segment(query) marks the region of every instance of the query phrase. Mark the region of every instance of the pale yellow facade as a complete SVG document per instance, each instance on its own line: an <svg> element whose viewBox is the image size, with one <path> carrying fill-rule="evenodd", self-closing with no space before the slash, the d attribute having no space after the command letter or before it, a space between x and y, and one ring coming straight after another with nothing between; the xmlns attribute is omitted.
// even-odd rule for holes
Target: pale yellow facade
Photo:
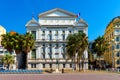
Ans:
<svg viewBox="0 0 120 80"><path fill-rule="evenodd" d="M6 34L6 29L2 26L0 24L0 47L1 45L1 36L2 34Z"/></svg>
<svg viewBox="0 0 120 80"><path fill-rule="evenodd" d="M108 41L109 45L109 46L104 55L104 57L105 61L112 65L112 67L119 68L120 66L120 16L113 18L111 22L110 22L106 28L104 36L105 40Z"/></svg>

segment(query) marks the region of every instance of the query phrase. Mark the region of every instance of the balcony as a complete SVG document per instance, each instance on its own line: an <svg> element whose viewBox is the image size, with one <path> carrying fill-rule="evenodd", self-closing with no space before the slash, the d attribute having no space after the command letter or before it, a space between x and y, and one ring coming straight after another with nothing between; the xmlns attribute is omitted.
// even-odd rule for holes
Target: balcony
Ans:
<svg viewBox="0 0 120 80"><path fill-rule="evenodd" d="M37 39L36 42L37 43L41 42L40 43L46 42L50 43L55 42L66 42L66 40L58 39L51 39L53 40L45 39Z"/></svg>

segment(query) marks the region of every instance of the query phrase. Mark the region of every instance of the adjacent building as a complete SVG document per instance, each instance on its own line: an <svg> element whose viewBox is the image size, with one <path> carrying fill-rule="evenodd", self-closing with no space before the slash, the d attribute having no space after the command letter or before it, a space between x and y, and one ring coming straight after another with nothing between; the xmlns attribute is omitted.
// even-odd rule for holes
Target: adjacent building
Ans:
<svg viewBox="0 0 120 80"><path fill-rule="evenodd" d="M6 34L6 29L2 26L0 24L0 47L1 45L1 35Z"/></svg>
<svg viewBox="0 0 120 80"><path fill-rule="evenodd" d="M0 24L0 60L4 54L5 52L6 54L6 50L2 47L1 42L2 38L1 40L1 35L6 34L6 29L2 26Z"/></svg>
<svg viewBox="0 0 120 80"><path fill-rule="evenodd" d="M120 68L120 16L116 16L118 17L113 18L106 28L105 32L104 37L109 43L108 51L107 49L105 53L104 55L105 61L107 61L110 65L111 63L112 67L116 68Z"/></svg>
<svg viewBox="0 0 120 80"><path fill-rule="evenodd" d="M82 18L78 19L77 15L73 13L62 9L56 8L51 10L38 14L38 21L34 19L34 17L29 21L27 22L26 26L27 32L29 32L33 34L34 36L35 41L36 41L34 50L31 51L28 55L28 68L31 69L41 69L52 68L56 68L57 65L60 68L72 68L73 63L72 62L71 60L67 60L66 49L66 39L69 34L73 34L75 33L82 32L86 33L87 36L88 34L88 26L87 24ZM88 53L86 49L84 52L85 57L85 61L84 68L87 69L88 69Z"/></svg>
<svg viewBox="0 0 120 80"><path fill-rule="evenodd" d="M6 53L7 53L6 49L3 48L1 44L1 39L2 41L1 36L1 35L6 34L6 29L2 26L0 24L0 61L1 59L5 52ZM1 63L0 63L1 66L3 64Z"/></svg>

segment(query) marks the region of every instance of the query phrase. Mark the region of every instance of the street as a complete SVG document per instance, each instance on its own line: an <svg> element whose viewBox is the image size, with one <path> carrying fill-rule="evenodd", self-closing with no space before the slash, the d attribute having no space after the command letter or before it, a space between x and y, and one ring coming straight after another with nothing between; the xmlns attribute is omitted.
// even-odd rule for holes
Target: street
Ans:
<svg viewBox="0 0 120 80"><path fill-rule="evenodd" d="M90 72L92 73L71 73L57 74L0 74L0 80L120 80L120 74L112 73L98 73L92 72L94 73Z"/></svg>

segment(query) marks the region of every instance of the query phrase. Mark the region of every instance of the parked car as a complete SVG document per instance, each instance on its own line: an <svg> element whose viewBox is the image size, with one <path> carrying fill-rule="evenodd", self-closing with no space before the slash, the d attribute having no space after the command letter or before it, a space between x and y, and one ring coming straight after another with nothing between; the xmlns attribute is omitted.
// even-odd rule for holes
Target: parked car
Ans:
<svg viewBox="0 0 120 80"><path fill-rule="evenodd" d="M3 65L0 65L0 70L4 70L5 69Z"/></svg>

